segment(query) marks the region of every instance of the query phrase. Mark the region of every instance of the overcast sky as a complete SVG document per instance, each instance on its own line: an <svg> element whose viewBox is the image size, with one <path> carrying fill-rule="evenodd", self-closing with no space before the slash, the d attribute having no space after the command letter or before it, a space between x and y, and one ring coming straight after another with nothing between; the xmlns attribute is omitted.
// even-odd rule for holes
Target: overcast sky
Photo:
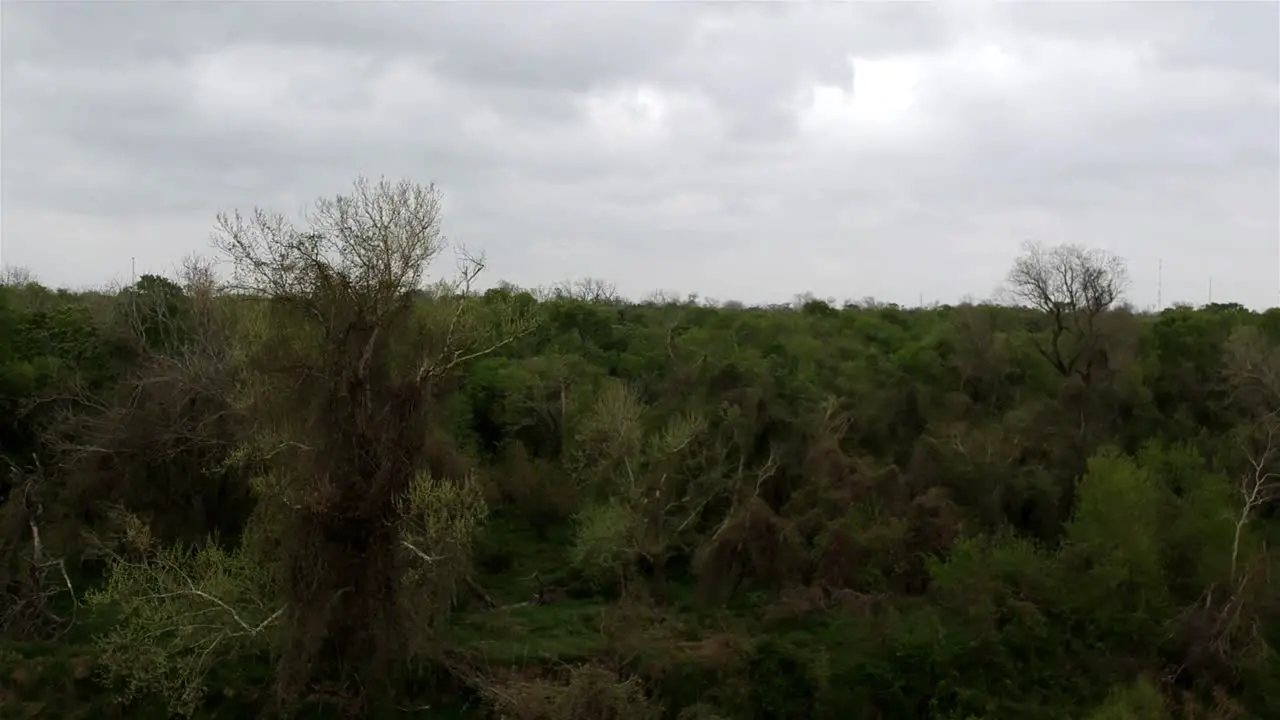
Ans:
<svg viewBox="0 0 1280 720"><path fill-rule="evenodd" d="M357 174L435 182L445 194L445 233L490 258L489 278L531 287L586 275L608 279L633 298L659 289L725 300L778 301L802 292L912 304L992 295L1025 240L1081 242L1128 258L1135 305L1154 305L1161 258L1164 303L1212 299L1275 306L1280 285L1280 3L956 3L727 4L721 3L4 2L3 9L2 181L3 263L29 267L47 284L82 287L128 277L131 255L140 272L166 272L192 250L205 250L217 211L258 205L295 214L317 196L343 192Z"/></svg>

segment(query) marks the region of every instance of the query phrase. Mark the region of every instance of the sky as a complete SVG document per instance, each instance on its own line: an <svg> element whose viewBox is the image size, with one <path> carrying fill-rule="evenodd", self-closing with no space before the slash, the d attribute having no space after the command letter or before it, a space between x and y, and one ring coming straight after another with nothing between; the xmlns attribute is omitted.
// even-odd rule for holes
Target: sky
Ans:
<svg viewBox="0 0 1280 720"><path fill-rule="evenodd" d="M488 258L487 280L533 287L581 277L605 278L634 299L658 290L724 301L781 302L806 292L839 300L869 297L905 305L987 298L997 292L1024 241L1071 242L1111 251L1129 262L1130 301L1140 307L1212 300L1266 308L1280 303L1280 2L988 2L951 0L939 3L405 2L3 2L0 13L0 263L29 268L46 284L80 288L129 278L131 271L169 273L190 252L206 252L218 211L264 207L297 216L317 197L342 193L358 175L437 184L443 195L445 235Z"/></svg>

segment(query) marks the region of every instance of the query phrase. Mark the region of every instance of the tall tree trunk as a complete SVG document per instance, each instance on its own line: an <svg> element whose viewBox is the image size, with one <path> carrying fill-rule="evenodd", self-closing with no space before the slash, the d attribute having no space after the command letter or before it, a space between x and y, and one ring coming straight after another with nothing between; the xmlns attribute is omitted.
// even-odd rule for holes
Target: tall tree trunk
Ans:
<svg viewBox="0 0 1280 720"><path fill-rule="evenodd" d="M398 601L400 581L396 527L373 517L345 517L331 513L309 513L299 517L295 545L286 549L286 591L291 602L286 620L289 643L278 665L277 698L284 709L293 709L313 691L341 693L348 717L362 717L387 700L395 665L403 656L405 631Z"/></svg>

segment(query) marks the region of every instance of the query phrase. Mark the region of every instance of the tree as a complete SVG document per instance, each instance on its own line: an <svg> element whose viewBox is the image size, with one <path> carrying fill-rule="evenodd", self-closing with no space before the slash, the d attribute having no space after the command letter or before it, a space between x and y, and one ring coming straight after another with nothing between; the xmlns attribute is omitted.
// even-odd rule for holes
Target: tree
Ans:
<svg viewBox="0 0 1280 720"><path fill-rule="evenodd" d="M609 281L597 278L586 277L573 281L565 281L553 288L550 294L554 297L577 300L589 303L594 303L610 305L619 303L621 299L615 284Z"/></svg>
<svg viewBox="0 0 1280 720"><path fill-rule="evenodd" d="M436 409L453 375L466 363L506 344L533 328L529 314L513 312L499 318L471 292L471 282L483 268L483 259L463 255L459 276L427 285L427 270L447 246L441 231L439 194L434 186L357 179L352 193L318 201L305 229L298 229L282 216L257 209L249 216L220 214L214 242L235 268L230 288L259 305L257 336L247 359L258 375L248 394L249 417L255 418L255 453L263 463L261 512L278 512L283 531L280 575L285 602L283 651L277 679L279 697L287 706L328 670L328 679L353 688L358 713L374 689L362 685L382 678L406 655L408 631L400 587L411 564L436 560L433 549L414 546L406 508L423 506L415 484L425 478L457 477L460 472ZM314 667L335 658L335 666Z"/></svg>
<svg viewBox="0 0 1280 720"><path fill-rule="evenodd" d="M1088 383L1096 354L1103 349L1101 339L1103 334L1099 319L1120 300L1127 287L1127 269L1121 259L1105 251L1069 244L1047 248L1038 243L1029 242L1024 245L1024 254L1016 260L1008 276L1009 288L1014 298L1048 315L1051 323L1049 341L1038 344L1037 349L1063 377L1077 374Z"/></svg>
<svg viewBox="0 0 1280 720"><path fill-rule="evenodd" d="M620 579L625 590L635 567L642 561L652 572L658 591L665 581L665 565L683 535L698 520L706 504L722 492L717 483L695 475L691 482L686 465L693 463L708 428L705 419L692 413L674 415L656 432L648 431L643 421L647 408L636 389L615 381L607 381L598 388L597 403L578 421L569 463L577 479L588 491L589 502L577 518L577 534L572 556L577 566L596 581L605 582L610 574Z"/></svg>
<svg viewBox="0 0 1280 720"><path fill-rule="evenodd" d="M1234 584L1239 573L1241 539L1245 528L1259 511L1280 499L1280 350L1269 344L1257 329L1245 326L1237 329L1228 340L1226 352L1226 373L1233 400L1254 423L1243 429L1247 468L1241 473L1238 488L1240 504L1235 524L1231 561L1231 579Z"/></svg>
<svg viewBox="0 0 1280 720"><path fill-rule="evenodd" d="M229 304L193 285L191 296L176 282L154 275L144 275L133 285L118 291L103 329L105 338L118 346L114 363L122 366L105 388L80 379L55 389L61 410L42 441L59 455L57 462L70 485L64 499L82 510L92 526L108 518L100 509L115 503L145 519L151 532L165 541L201 542L211 533L230 541L237 537L253 505L246 476L223 464L238 442L245 418L234 398L245 374L235 346L236 320Z"/></svg>
<svg viewBox="0 0 1280 720"><path fill-rule="evenodd" d="M0 267L0 287L9 287L22 288L37 282L35 275L30 269L22 266L5 265Z"/></svg>

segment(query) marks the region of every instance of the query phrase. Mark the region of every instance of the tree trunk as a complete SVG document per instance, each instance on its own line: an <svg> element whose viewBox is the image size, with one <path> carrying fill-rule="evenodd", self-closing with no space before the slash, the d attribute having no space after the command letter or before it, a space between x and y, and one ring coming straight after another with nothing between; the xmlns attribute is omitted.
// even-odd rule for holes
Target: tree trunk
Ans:
<svg viewBox="0 0 1280 720"><path fill-rule="evenodd" d="M292 537L302 544L288 549L285 582L290 605L287 623L287 646L278 666L277 698L286 714L314 692L341 694L336 699L347 708L346 717L365 717L388 699L394 664L403 657L405 635L398 600L400 577L396 528L376 518L344 517L334 513L311 513L299 519L298 533Z"/></svg>

